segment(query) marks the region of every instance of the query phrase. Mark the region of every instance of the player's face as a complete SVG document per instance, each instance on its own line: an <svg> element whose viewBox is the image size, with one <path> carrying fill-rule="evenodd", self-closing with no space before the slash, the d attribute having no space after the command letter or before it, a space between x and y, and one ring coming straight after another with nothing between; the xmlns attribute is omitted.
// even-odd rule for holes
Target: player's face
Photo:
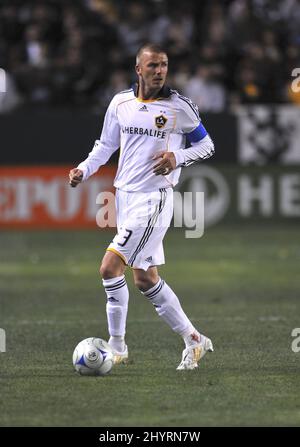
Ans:
<svg viewBox="0 0 300 447"><path fill-rule="evenodd" d="M136 68L137 73L142 79L146 88L150 90L158 90L162 88L165 82L168 70L168 59L166 53L154 53L146 51L141 55L139 63Z"/></svg>

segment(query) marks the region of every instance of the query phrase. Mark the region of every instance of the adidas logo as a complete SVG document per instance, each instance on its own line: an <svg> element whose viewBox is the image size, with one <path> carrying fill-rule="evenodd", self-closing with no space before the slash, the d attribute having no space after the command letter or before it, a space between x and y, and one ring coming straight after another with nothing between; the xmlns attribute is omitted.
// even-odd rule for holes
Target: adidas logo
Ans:
<svg viewBox="0 0 300 447"><path fill-rule="evenodd" d="M153 262L152 261L152 256L149 257L144 260L149 263Z"/></svg>
<svg viewBox="0 0 300 447"><path fill-rule="evenodd" d="M108 301L113 302L117 302L120 300L117 300L117 299L113 297L109 297L108 300Z"/></svg>
<svg viewBox="0 0 300 447"><path fill-rule="evenodd" d="M140 111L147 111L148 113L148 110L146 106L147 105L143 105L139 110Z"/></svg>

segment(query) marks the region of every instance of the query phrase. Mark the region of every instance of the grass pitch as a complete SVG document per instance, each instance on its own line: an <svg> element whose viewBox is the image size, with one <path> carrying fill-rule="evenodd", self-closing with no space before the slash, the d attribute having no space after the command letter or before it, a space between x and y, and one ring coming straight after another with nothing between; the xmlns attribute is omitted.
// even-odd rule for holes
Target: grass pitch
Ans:
<svg viewBox="0 0 300 447"><path fill-rule="evenodd" d="M169 231L165 241L167 264L159 270L161 275L177 293L185 310L196 326L214 340L215 352L205 356L198 369L193 371L176 371L183 347L181 339L160 320L151 304L132 286L130 269L126 274L131 294L127 329L130 363L114 367L110 375L102 378L80 377L72 369L72 351L80 340L90 336L108 337L105 310L106 299L98 274L98 265L112 236L111 232L1 232L0 237L0 327L6 330L6 353L0 353L0 426L146 426L151 427L170 426L300 426L300 354L291 350L293 328L300 327L300 235L297 227L242 227L209 228L201 239L184 239L184 231Z"/></svg>

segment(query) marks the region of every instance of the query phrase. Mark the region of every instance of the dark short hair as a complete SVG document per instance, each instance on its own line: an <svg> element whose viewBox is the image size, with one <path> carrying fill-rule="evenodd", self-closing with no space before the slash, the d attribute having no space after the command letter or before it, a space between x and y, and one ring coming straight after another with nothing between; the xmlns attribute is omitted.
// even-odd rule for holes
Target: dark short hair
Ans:
<svg viewBox="0 0 300 447"><path fill-rule="evenodd" d="M142 48L141 46L137 52L136 57L137 62L143 52L146 51L147 51L159 54L159 53L163 53L167 55L167 53L165 49L161 46L157 44L150 43L147 43L142 46Z"/></svg>

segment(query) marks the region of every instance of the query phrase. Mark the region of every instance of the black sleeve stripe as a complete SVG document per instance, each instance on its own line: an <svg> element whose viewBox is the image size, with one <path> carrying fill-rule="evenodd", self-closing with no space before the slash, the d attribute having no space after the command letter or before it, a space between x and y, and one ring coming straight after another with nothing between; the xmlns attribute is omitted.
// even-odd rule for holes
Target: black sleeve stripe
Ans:
<svg viewBox="0 0 300 447"><path fill-rule="evenodd" d="M196 116L199 121L200 119L199 113L198 111L198 107L189 100L186 98L180 95L178 95L178 98L182 100L187 104L188 104L191 109L192 109Z"/></svg>
<svg viewBox="0 0 300 447"><path fill-rule="evenodd" d="M196 160L188 160L182 165L186 167L191 165L192 164L199 162L203 160L205 160L211 157L215 152L215 150L213 149L211 149L210 153L205 155L206 156L200 157Z"/></svg>
<svg viewBox="0 0 300 447"><path fill-rule="evenodd" d="M199 113L199 109L197 105L191 101L191 99L180 94L177 90L171 89L170 90L171 94L177 95L176 96L184 101L193 109L197 116L200 121L201 121L201 119Z"/></svg>
<svg viewBox="0 0 300 447"><path fill-rule="evenodd" d="M199 110L198 106L194 103L193 103L191 99L186 97L182 95L179 95L179 97L186 101L194 110L197 114L199 117Z"/></svg>

